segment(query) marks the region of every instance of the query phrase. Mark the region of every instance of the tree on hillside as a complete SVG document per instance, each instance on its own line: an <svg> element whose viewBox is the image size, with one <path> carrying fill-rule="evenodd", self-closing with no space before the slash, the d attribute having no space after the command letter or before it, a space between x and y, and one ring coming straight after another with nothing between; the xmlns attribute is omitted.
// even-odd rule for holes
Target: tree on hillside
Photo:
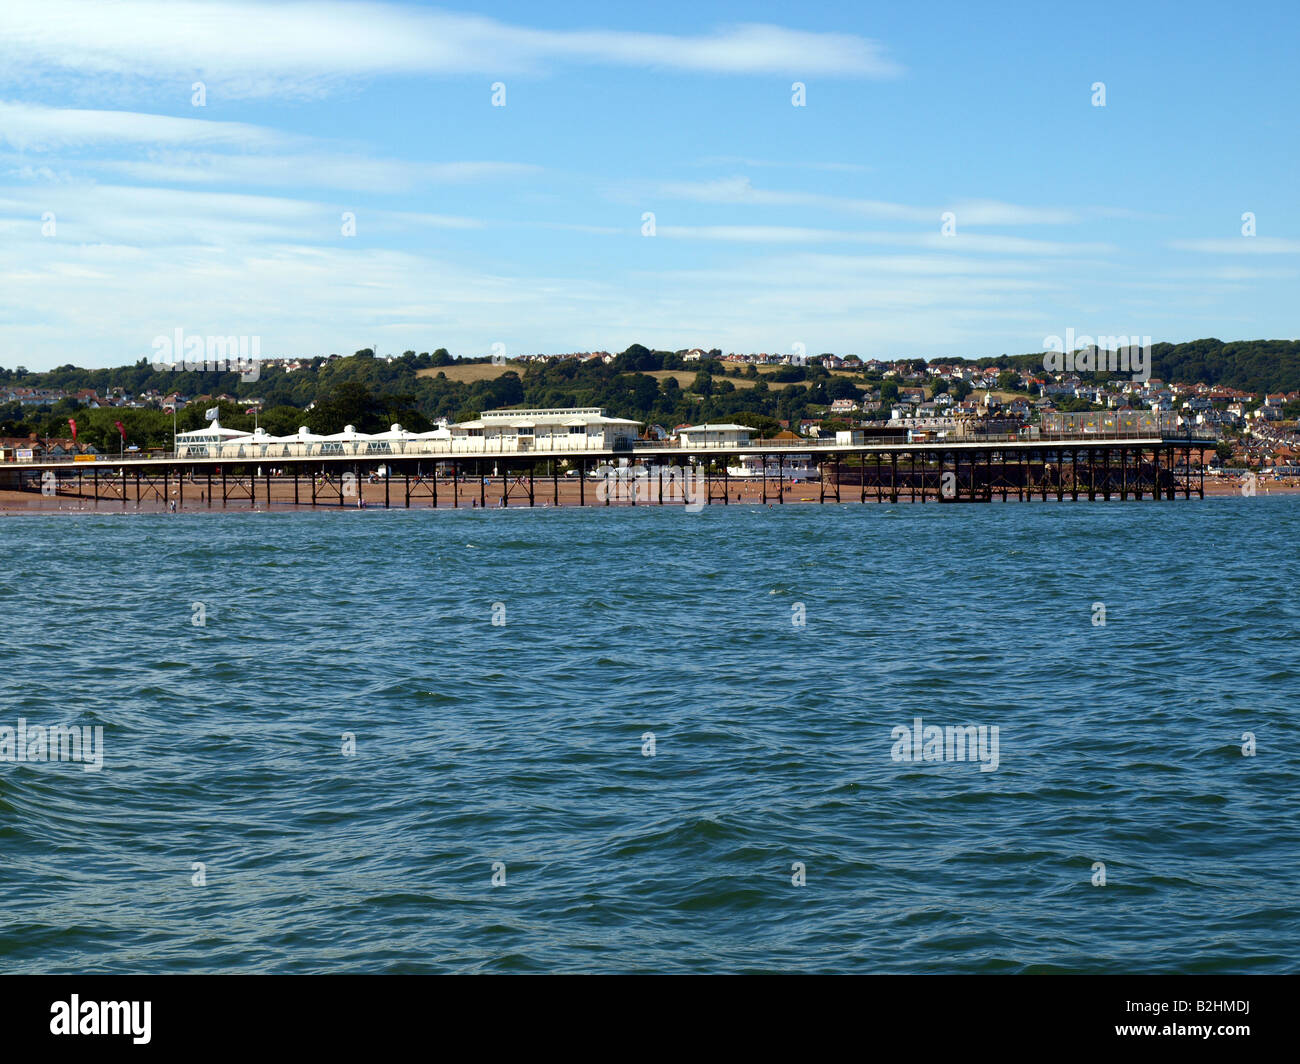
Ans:
<svg viewBox="0 0 1300 1064"><path fill-rule="evenodd" d="M825 384L825 393L830 400L843 399L852 399L856 401L860 398L860 391L849 379L842 377L833 377Z"/></svg>

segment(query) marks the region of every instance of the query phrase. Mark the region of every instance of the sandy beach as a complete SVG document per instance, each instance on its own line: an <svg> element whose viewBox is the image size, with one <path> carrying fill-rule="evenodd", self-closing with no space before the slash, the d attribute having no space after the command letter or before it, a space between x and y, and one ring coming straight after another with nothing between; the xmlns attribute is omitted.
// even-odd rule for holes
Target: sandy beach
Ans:
<svg viewBox="0 0 1300 1064"><path fill-rule="evenodd" d="M385 508L384 481L358 483L358 494L338 502L337 489L319 489L317 505L310 505L311 483L300 480L296 505L292 480L271 480L269 505L265 480L257 480L255 501L248 498L248 482L232 479L227 488L243 497L209 501L204 484L186 484L182 493L172 483L170 500L164 501L146 486L139 503L130 484L127 499L79 497L71 494L48 495L0 489L0 515L59 512L70 513L167 512L174 501L178 511L192 512L361 509ZM490 478L482 490L472 477L455 484L455 504L450 480L438 481L438 509L478 509L482 497L488 510L503 507L503 485L500 477ZM538 478L534 485L534 508L580 506L580 485L571 479L559 481L558 492L549 479ZM728 488L728 504L763 505L763 489L760 481L732 479ZM817 482L785 484L785 504L817 504L820 496ZM1260 478L1255 491L1259 496L1300 493L1300 480L1274 481ZM1242 487L1239 481L1205 478L1206 497L1240 495ZM510 480L507 504L511 508L528 507L527 479ZM413 489L410 509L429 509L434 506L428 483ZM406 508L403 481L395 478L388 485L389 507ZM605 507L597 482L588 480L585 490L587 508ZM840 488L841 503L859 503L862 489L846 484ZM653 484L644 486L650 497L638 496L636 505L658 505ZM776 480L767 482L767 505L779 506ZM723 483L714 483L712 505L723 505ZM625 507L633 504L626 496L612 498L608 505ZM867 504L877 503L874 487L868 486ZM898 502L910 502L910 493L902 488ZM833 486L827 485L826 502L834 502ZM682 505L681 500L668 497L664 506ZM1048 501L1056 502L1055 492L1049 488ZM1000 491L992 501L1002 502ZM1117 490L1110 501L1119 501ZM1040 493L1031 501L1042 502ZM1007 502L1018 501L1012 493Z"/></svg>

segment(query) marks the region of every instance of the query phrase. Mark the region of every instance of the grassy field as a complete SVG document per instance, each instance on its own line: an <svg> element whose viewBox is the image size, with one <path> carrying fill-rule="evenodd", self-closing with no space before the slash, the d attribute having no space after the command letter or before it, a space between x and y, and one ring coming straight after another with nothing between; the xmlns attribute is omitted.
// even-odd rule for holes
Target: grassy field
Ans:
<svg viewBox="0 0 1300 1064"><path fill-rule="evenodd" d="M417 371L417 377L435 377L440 373L445 373L447 379L462 383L472 383L483 380L493 380L512 370L522 378L525 367L522 363L517 365L507 364L499 365L488 363L472 363L470 364L455 364L447 366L426 368Z"/></svg>
<svg viewBox="0 0 1300 1064"><path fill-rule="evenodd" d="M689 390L694 381L697 371L693 370L657 370L644 373L660 382L671 376L676 379L680 387L684 390ZM730 381L739 389L752 388L757 381L750 379L728 377L724 378ZM786 384L774 382L768 382L771 389L778 390L785 388Z"/></svg>
<svg viewBox="0 0 1300 1064"><path fill-rule="evenodd" d="M439 373L445 373L448 379L463 383L471 383L483 380L493 380L512 370L523 377L526 365L509 363L498 365L490 363L475 363L471 364L424 368L416 372L418 377L435 377ZM661 381L671 376L675 378L682 389L688 390L698 371L694 369L647 371L646 375ZM753 387L755 379L731 376L725 377L740 389ZM780 367L773 365L757 366L760 376L766 377L776 372ZM768 380L768 386L775 391L788 387L788 382L777 382ZM859 375L849 371L835 370L832 375L855 378Z"/></svg>
<svg viewBox="0 0 1300 1064"><path fill-rule="evenodd" d="M497 365L490 363L471 363L421 369L416 374L421 377L434 377L440 372L445 373L448 379L464 383L495 379L507 372L515 372L522 378L526 367L524 363ZM673 376L683 390L689 390L698 370L693 369L649 371L645 374L659 381ZM739 390L753 387L755 379L727 375L725 379L730 380ZM759 376L768 377L782 367L774 365L757 366ZM860 374L845 370L831 370L832 375L846 377L860 381ZM1024 396L994 389L993 395L1005 401ZM773 391L788 388L788 383L768 380L768 385ZM981 388L971 394L977 398L982 392Z"/></svg>

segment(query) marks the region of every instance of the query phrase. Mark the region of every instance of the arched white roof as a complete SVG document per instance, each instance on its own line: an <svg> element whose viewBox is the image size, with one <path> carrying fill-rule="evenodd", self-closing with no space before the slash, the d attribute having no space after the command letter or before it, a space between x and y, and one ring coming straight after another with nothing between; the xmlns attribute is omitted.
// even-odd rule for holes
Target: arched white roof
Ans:
<svg viewBox="0 0 1300 1064"><path fill-rule="evenodd" d="M357 432L355 426L347 424L342 432L325 436L321 438L328 441L350 442L354 442L372 439L373 437Z"/></svg>

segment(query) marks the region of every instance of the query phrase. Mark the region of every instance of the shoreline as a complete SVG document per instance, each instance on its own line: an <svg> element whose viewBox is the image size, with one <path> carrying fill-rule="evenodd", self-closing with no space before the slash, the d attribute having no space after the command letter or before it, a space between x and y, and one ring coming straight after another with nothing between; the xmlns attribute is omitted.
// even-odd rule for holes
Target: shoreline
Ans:
<svg viewBox="0 0 1300 1064"><path fill-rule="evenodd" d="M383 481L357 485L366 506L349 497L342 506L337 502L294 502L291 485L273 483L270 504L260 490L255 504L246 497L210 502L192 487L179 499L173 485L171 501L178 503L176 513L207 513L328 512L408 508L398 481L389 484L389 505L385 507ZM512 484L508 506L503 506L501 478L494 478L482 493L476 483L458 485L459 506L452 506L450 483L440 483L437 510L578 509L634 508L626 498L612 500L608 505L597 498L596 484L587 484L586 503L581 505L577 483L560 482L557 501L550 481L535 483L533 507L529 506L525 488ZM49 497L27 492L0 489L0 517L33 514L169 513L169 504L161 499L94 499L65 495ZM818 483L786 484L785 503L777 501L775 485L769 481L767 501L762 500L762 484L732 481L726 504L718 494L705 506L752 505L778 507L782 505L820 505ZM902 489L896 504L887 497L879 501L870 488L864 503L856 486L842 484L839 504L828 490L825 505L883 505L912 504L910 493ZM1300 494L1300 482L1259 481L1256 497ZM1241 495L1239 482L1213 483L1207 480L1204 491L1206 499ZM432 496L425 494L411 497L409 510L434 510ZM1023 501L1009 493L1006 503L1044 503L1040 493ZM655 498L637 500L636 508L662 506ZM664 500L662 508L682 508L681 498ZM1148 493L1140 501L1146 503L1168 501L1152 499ZM1174 502L1199 501L1195 493L1189 501L1179 495ZM1057 503L1055 493L1050 490L1046 502ZM1002 503L1001 493L996 492L991 502ZM479 507L480 495L486 495L486 506ZM1114 490L1110 502L1121 502ZM1063 503L1074 503L1067 493ZM1099 495L1095 503L1106 502ZM1089 502L1082 496L1077 503Z"/></svg>

